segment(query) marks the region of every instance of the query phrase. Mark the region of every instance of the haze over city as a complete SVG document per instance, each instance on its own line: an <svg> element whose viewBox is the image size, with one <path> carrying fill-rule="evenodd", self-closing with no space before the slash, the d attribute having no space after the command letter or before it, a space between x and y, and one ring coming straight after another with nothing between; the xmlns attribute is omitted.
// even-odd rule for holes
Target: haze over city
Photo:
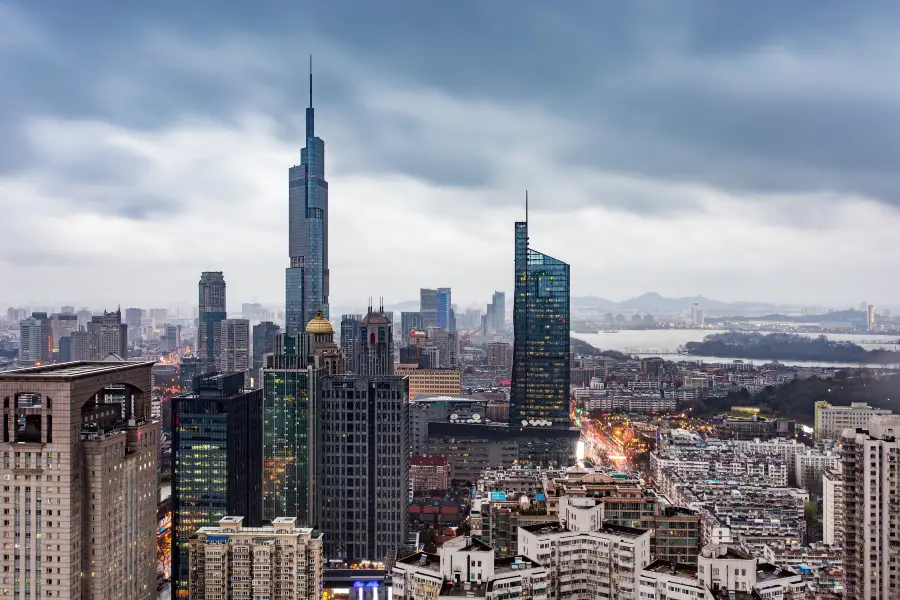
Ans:
<svg viewBox="0 0 900 600"><path fill-rule="evenodd" d="M623 299L652 290L665 295L848 307L865 300L889 306L900 288L892 274L900 264L900 247L890 242L900 223L896 156L897 89L890 81L898 54L894 33L898 8L891 3L766 2L743 5L628 3L456 3L452 11L410 1L322 3L157 2L142 6L60 1L0 3L0 62L6 85L0 109L0 215L0 301L8 304L161 305L194 299L200 270L224 270L231 302L283 303L287 237L286 169L300 160L307 93L307 55L313 54L318 129L327 132L332 305L362 305L374 293L392 302L415 299L423 285L448 285L461 306L483 302L494 289L511 289L512 221L522 217L525 188L531 195L531 234L545 252L572 264L572 295Z"/></svg>

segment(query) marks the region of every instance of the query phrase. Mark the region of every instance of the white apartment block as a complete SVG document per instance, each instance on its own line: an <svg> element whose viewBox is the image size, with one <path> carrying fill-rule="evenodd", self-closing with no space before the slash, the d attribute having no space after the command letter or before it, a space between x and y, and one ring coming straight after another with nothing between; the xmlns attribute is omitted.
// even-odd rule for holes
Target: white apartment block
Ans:
<svg viewBox="0 0 900 600"><path fill-rule="evenodd" d="M838 469L841 461L840 455L835 452L821 452L810 450L795 455L794 466L794 470L797 487L804 488L812 480L820 478L826 469Z"/></svg>
<svg viewBox="0 0 900 600"><path fill-rule="evenodd" d="M243 516L227 516L219 520L218 527L202 527L189 540L189 597L208 600L255 599L278 600L320 600L323 580L322 534L310 528L296 527L296 517L281 517L274 520L271 526L257 527L242 527Z"/></svg>
<svg viewBox="0 0 900 600"><path fill-rule="evenodd" d="M549 599L554 600L564 598L568 600L593 600L600 598L623 600L637 600L639 596L639 574L650 562L650 532L646 530L605 524L597 531L571 531L558 524L539 524L518 528L518 548L520 553L547 568L550 574Z"/></svg>
<svg viewBox="0 0 900 600"><path fill-rule="evenodd" d="M221 328L220 339L221 349L217 359L217 370L222 373L245 372L249 370L251 364L250 333L250 321L245 319L226 319L217 324Z"/></svg>
<svg viewBox="0 0 900 600"><path fill-rule="evenodd" d="M844 540L844 508L843 475L839 464L838 469L827 469L822 473L823 493L823 542L828 545L843 546Z"/></svg>
<svg viewBox="0 0 900 600"><path fill-rule="evenodd" d="M891 410L874 408L864 403L853 403L849 406L834 406L827 402L821 401L815 403L815 411L814 434L816 440L840 440L843 430L860 428L866 429L873 417L881 415L891 415Z"/></svg>
<svg viewBox="0 0 900 600"><path fill-rule="evenodd" d="M451 539L438 548L438 554L420 552L398 559L392 567L391 576L392 585L390 595L395 600L438 600L456 598L481 598L487 600L505 600L511 598L526 600L548 600L549 575L546 569L534 561L522 556L497 558L490 546L472 537L466 536Z"/></svg>
<svg viewBox="0 0 900 600"><path fill-rule="evenodd" d="M661 560L657 560L646 567L640 572L640 600L714 600L712 594L706 586L698 577L696 565L685 565Z"/></svg>
<svg viewBox="0 0 900 600"><path fill-rule="evenodd" d="M842 463L844 504L845 600L886 600L900 598L900 581L897 574L900 568L900 509L900 416L875 416L863 433L856 430L845 431L842 439L843 459Z"/></svg>
<svg viewBox="0 0 900 600"><path fill-rule="evenodd" d="M711 544L703 548L698 558L697 573L698 579L714 594L736 593L743 593L750 597L755 592L758 596L767 600L803 600L805 596L805 586L800 575L790 570L761 561L740 549L729 545Z"/></svg>

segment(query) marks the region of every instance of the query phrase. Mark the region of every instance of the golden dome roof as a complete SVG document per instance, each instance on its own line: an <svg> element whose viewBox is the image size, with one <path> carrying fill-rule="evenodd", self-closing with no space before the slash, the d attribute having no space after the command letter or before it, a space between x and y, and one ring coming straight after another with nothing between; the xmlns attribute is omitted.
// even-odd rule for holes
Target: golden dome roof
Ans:
<svg viewBox="0 0 900 600"><path fill-rule="evenodd" d="M306 332L312 334L335 334L331 324L324 316L320 309L316 314L316 316L306 325Z"/></svg>

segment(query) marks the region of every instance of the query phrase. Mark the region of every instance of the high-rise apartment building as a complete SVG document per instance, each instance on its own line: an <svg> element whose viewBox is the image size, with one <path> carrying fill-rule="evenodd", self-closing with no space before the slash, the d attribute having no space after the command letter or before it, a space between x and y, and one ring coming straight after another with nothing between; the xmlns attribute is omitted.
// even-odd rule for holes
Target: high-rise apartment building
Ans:
<svg viewBox="0 0 900 600"><path fill-rule="evenodd" d="M210 373L195 378L192 391L174 396L171 401L173 466L172 483L173 517L172 570L173 587L178 597L187 597L189 565L188 560L188 538L200 528L214 525L226 515L242 515L250 526L260 526L262 518L263 478L262 390L244 390L244 373Z"/></svg>
<svg viewBox="0 0 900 600"><path fill-rule="evenodd" d="M54 343L52 335L52 322L47 312L32 312L31 319L37 321L41 326L39 346L40 344L40 362L45 363L49 363L52 358L52 351L54 347Z"/></svg>
<svg viewBox="0 0 900 600"><path fill-rule="evenodd" d="M506 309L505 292L495 291L492 298L491 306L491 311L493 330L498 333L506 330Z"/></svg>
<svg viewBox="0 0 900 600"><path fill-rule="evenodd" d="M844 547L844 510L843 477L841 469L827 469L822 473L823 499L822 509L823 519L823 543Z"/></svg>
<svg viewBox="0 0 900 600"><path fill-rule="evenodd" d="M424 326L422 316L420 312L409 312L405 311L401 313L401 347L407 347L412 345L412 331L424 330Z"/></svg>
<svg viewBox="0 0 900 600"><path fill-rule="evenodd" d="M569 423L570 339L570 269L568 264L529 248L527 213L526 206L526 221L515 223L515 277L513 362L510 413L510 424L514 426L544 426L567 427Z"/></svg>
<svg viewBox="0 0 900 600"><path fill-rule="evenodd" d="M118 308L115 312L104 311L102 315L94 315L88 325L88 332L91 336L91 340L94 345L92 360L102 360L112 354L116 355L124 359L128 357L127 348L127 325L121 322L121 312Z"/></svg>
<svg viewBox="0 0 900 600"><path fill-rule="evenodd" d="M866 427L843 431L842 439L842 459L844 514L844 548L845 600L885 600L900 597L900 579L897 574L900 569L900 504L900 416L875 416Z"/></svg>
<svg viewBox="0 0 900 600"><path fill-rule="evenodd" d="M346 359L348 373L360 374L362 336L361 331L361 322L364 316L360 314L343 314L341 321L340 345Z"/></svg>
<svg viewBox="0 0 900 600"><path fill-rule="evenodd" d="M98 360L95 355L96 345L93 335L87 331L82 329L72 333L68 336L61 338L59 342L59 362L81 361Z"/></svg>
<svg viewBox="0 0 900 600"><path fill-rule="evenodd" d="M253 370L263 368L265 361L265 355L274 352L275 347L274 342L275 337L280 331L280 327L272 321L263 321L253 326L252 355L253 355L252 366Z"/></svg>
<svg viewBox="0 0 900 600"><path fill-rule="evenodd" d="M222 373L240 372L245 374L250 368L250 322L245 319L225 319L219 323L221 330L220 336L221 342L221 348L217 363L217 370Z"/></svg>
<svg viewBox="0 0 900 600"><path fill-rule="evenodd" d="M299 334L320 309L328 319L329 311L328 211L328 185L324 173L325 146L323 140L314 134L314 110L312 106L312 75L310 71L309 106L306 111L306 145L301 151L301 163L289 169L289 249L290 263L286 271L286 332Z"/></svg>
<svg viewBox="0 0 900 600"><path fill-rule="evenodd" d="M323 577L322 533L309 528L298 527L296 518L279 517L269 525L261 527L245 527L241 516L226 516L219 521L217 526L200 528L189 540L190 569L189 578L190 598L224 600L258 598L273 600L321 600Z"/></svg>
<svg viewBox="0 0 900 600"><path fill-rule="evenodd" d="M864 403L852 403L848 406L834 406L826 401L817 401L814 408L814 436L817 441L826 440L839 440L844 430L861 428L866 429L873 418L880 415L891 415L891 410L874 408Z"/></svg>
<svg viewBox="0 0 900 600"><path fill-rule="evenodd" d="M317 467L318 489L316 506L319 512L317 522L325 534L325 555L333 559L382 561L405 543L408 515L406 508L409 482L408 392L406 380L401 376L324 376L320 381L319 398L319 458Z"/></svg>
<svg viewBox="0 0 900 600"><path fill-rule="evenodd" d="M377 312L370 306L367 314L359 324L360 348L359 374L372 376L389 375L394 375L394 360L393 327L392 321L386 315L381 306Z"/></svg>
<svg viewBox="0 0 900 600"><path fill-rule="evenodd" d="M227 318L226 309L226 285L222 271L215 272L203 272L198 286L199 291L197 337L197 355L208 367L212 367L217 363L221 347L221 328L219 323Z"/></svg>
<svg viewBox="0 0 900 600"><path fill-rule="evenodd" d="M703 325L705 320L703 308L698 304L700 303L694 302L691 307L691 323L693 327L699 327Z"/></svg>
<svg viewBox="0 0 900 600"><path fill-rule="evenodd" d="M0 396L6 405L1 450L3 456L2 475L4 482L0 497L7 514L0 523L0 535L6 548L0 556L0 595L11 598L84 598L97 599L130 598L149 600L156 598L157 457L160 439L160 422L150 420L152 362L142 363L105 362L60 364L0 373ZM118 389L108 394L111 385Z"/></svg>

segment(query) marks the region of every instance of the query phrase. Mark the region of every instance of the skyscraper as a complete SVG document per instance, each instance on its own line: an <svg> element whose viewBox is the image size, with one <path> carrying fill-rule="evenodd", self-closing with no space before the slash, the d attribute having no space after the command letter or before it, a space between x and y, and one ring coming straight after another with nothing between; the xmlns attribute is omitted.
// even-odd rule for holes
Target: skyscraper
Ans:
<svg viewBox="0 0 900 600"><path fill-rule="evenodd" d="M393 329L392 322L384 313L383 306L376 312L370 304L367 314L360 323L360 354L359 375L394 375Z"/></svg>
<svg viewBox="0 0 900 600"><path fill-rule="evenodd" d="M8 548L0 557L0 570L4 571L3 594L9 598L128 598L150 600L156 597L156 537L158 498L157 483L160 422L151 420L151 362L139 363L106 362L60 364L0 373L0 397L6 398L5 425L0 449L6 458L0 469L5 484L3 498L6 514L0 525L0 534Z"/></svg>
<svg viewBox="0 0 900 600"><path fill-rule="evenodd" d="M455 331L455 325L452 315L452 296L450 288L437 288L436 293L437 313L436 315L437 319L436 326L444 329L448 331Z"/></svg>
<svg viewBox="0 0 900 600"><path fill-rule="evenodd" d="M91 336L91 341L94 346L92 350L92 359L101 361L111 354L115 354L126 360L127 356L127 325L121 322L121 312L118 308L115 312L104 311L102 315L94 315L88 325L88 331Z"/></svg>
<svg viewBox="0 0 900 600"><path fill-rule="evenodd" d="M568 264L529 248L526 194L526 221L515 223L515 275L513 364L510 413L510 424L514 426L544 426L569 427L570 335L570 269Z"/></svg>
<svg viewBox="0 0 900 600"><path fill-rule="evenodd" d="M245 373L250 369L250 330L249 321L245 319L225 319L219 323L221 330L221 350L218 357L217 366L218 371L224 373L238 372Z"/></svg>
<svg viewBox="0 0 900 600"><path fill-rule="evenodd" d="M143 310L139 308L126 308L125 313L125 322L128 327L128 341L133 342L141 339L141 328L142 324Z"/></svg>
<svg viewBox="0 0 900 600"><path fill-rule="evenodd" d="M343 314L341 320L340 345L346 359L346 364L347 372L358 374L360 373L361 350L361 322L364 316L360 314Z"/></svg>
<svg viewBox="0 0 900 600"><path fill-rule="evenodd" d="M422 288L420 291L420 312L423 328L435 327L438 326L438 303L437 290Z"/></svg>
<svg viewBox="0 0 900 600"><path fill-rule="evenodd" d="M43 329L41 321L33 318L30 318L19 321L20 336L19 363L23 365L33 365L44 360L44 355L43 346L46 345L46 340L42 337Z"/></svg>
<svg viewBox="0 0 900 600"><path fill-rule="evenodd" d="M216 364L221 349L220 328L219 323L226 319L226 285L222 271L216 272L202 272L199 284L197 355L209 368Z"/></svg>
<svg viewBox="0 0 900 600"><path fill-rule="evenodd" d="M263 368L265 361L265 355L274 352L274 337L279 333L280 329L278 325L270 321L263 321L253 326L253 331L252 356L253 354L252 367L255 369Z"/></svg>
<svg viewBox="0 0 900 600"><path fill-rule="evenodd" d="M31 318L39 322L41 326L40 337L40 361L44 363L50 362L52 355L52 350L54 346L52 335L52 322L47 312L32 312Z"/></svg>
<svg viewBox="0 0 900 600"><path fill-rule="evenodd" d="M309 105L306 111L306 147L301 150L301 163L289 169L289 248L290 264L286 271L286 332L299 334L320 309L328 319L329 276L328 255L328 184L324 176L325 145L323 140L314 134L314 110L312 104L312 73L310 60Z"/></svg>
<svg viewBox="0 0 900 600"><path fill-rule="evenodd" d="M896 550L900 543L900 468L900 416L875 416L866 428L846 429L842 436L842 448L844 547L845 590L844 598L848 600L864 600L900 597L900 584L895 575L900 567L900 554Z"/></svg>
<svg viewBox="0 0 900 600"><path fill-rule="evenodd" d="M250 527L261 526L263 493L262 390L243 390L244 378L242 373L210 373L196 378L191 392L172 397L173 465L172 489L173 509L172 578L177 597L187 597L189 567L188 562L188 538L201 527L214 526L223 516L242 515Z"/></svg>
<svg viewBox="0 0 900 600"><path fill-rule="evenodd" d="M505 292L495 291L492 298L491 309L490 313L492 318L493 331L498 333L505 331L506 327L505 323L506 315Z"/></svg>
<svg viewBox="0 0 900 600"><path fill-rule="evenodd" d="M319 400L320 421L319 434L320 451L317 472L319 483L316 506L319 512L318 525L324 532L325 555L333 559L382 561L405 542L408 514L406 508L409 483L408 388L404 377L382 376L373 377L344 375L323 377L320 381Z"/></svg>
<svg viewBox="0 0 900 600"><path fill-rule="evenodd" d="M422 317L420 312L409 312L405 311L401 313L401 347L409 347L412 343L412 339L411 332L415 330L420 330L424 329L423 324Z"/></svg>

